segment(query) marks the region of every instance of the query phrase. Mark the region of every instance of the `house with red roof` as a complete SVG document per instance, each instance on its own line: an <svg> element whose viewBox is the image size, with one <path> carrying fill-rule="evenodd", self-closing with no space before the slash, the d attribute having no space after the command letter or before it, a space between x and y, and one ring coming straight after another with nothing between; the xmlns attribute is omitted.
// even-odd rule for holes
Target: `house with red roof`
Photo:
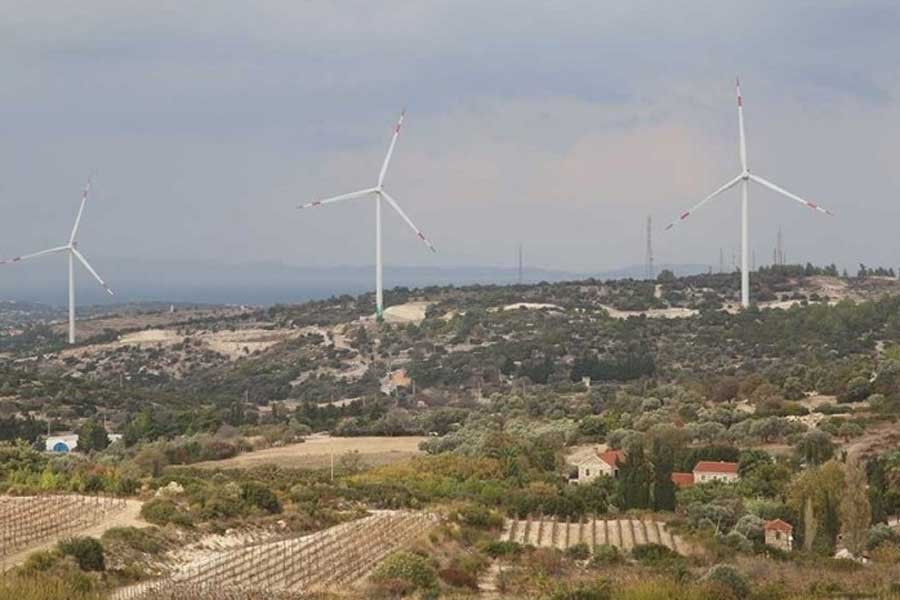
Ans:
<svg viewBox="0 0 900 600"><path fill-rule="evenodd" d="M716 461L699 461L695 466L692 474L694 483L703 483L713 481L733 482L739 478L738 473L738 464L734 462Z"/></svg>
<svg viewBox="0 0 900 600"><path fill-rule="evenodd" d="M791 552L793 543L793 526L790 524L780 519L767 521L764 525L765 544L786 552Z"/></svg>

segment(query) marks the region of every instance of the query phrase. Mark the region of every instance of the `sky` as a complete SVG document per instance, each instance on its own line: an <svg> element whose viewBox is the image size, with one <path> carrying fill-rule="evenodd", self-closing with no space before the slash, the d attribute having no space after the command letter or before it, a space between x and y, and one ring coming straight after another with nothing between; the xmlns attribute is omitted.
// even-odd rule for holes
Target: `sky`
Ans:
<svg viewBox="0 0 900 600"><path fill-rule="evenodd" d="M718 264L720 248L729 262L739 247L739 194L733 190L667 233L664 225L739 172L734 79L742 77L750 170L835 212L826 217L757 187L751 189L751 244L760 265L770 261L778 227L782 227L788 261L896 266L900 147L900 4L894 0L618 2L525 3L517 1L167 1L91 0L48 3L1 0L0 38L0 255L15 255L66 242L87 176L95 181L79 237L80 247L101 273L118 261L213 261L230 264L278 263L321 268L371 264L374 259L374 202L360 199L311 211L296 211L297 204L374 185L399 111L408 112L384 186L439 249L432 255L394 213L384 212L385 262L394 265L441 268L472 265L514 266L517 244L523 243L528 265L592 273L643 262L645 219L652 215L656 262ZM2 278L23 285L30 273L19 264Z"/></svg>

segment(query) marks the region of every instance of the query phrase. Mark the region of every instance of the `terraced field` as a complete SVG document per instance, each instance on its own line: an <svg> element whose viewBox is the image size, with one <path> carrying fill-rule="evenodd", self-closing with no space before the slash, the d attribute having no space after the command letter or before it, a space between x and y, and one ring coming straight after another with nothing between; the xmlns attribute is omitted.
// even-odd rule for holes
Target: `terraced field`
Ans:
<svg viewBox="0 0 900 600"><path fill-rule="evenodd" d="M692 546L680 537L671 533L664 522L647 519L628 519L602 520L592 519L570 522L551 519L530 518L522 520L507 520L501 540L539 547L557 548L563 550L580 543L584 543L591 547L606 544L618 547L624 551L629 551L637 545L651 543L663 545L685 556L694 552Z"/></svg>

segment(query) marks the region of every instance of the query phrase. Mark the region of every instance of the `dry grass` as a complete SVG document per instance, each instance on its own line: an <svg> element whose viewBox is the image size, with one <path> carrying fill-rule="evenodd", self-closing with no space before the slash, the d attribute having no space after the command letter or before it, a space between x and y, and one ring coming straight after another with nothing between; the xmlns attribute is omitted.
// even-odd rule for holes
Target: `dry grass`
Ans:
<svg viewBox="0 0 900 600"><path fill-rule="evenodd" d="M379 466L405 460L422 453L417 446L427 438L420 436L337 438L328 436L313 436L303 443L286 445L243 454L224 460L199 463L195 466L210 468L249 468L261 465L274 465L283 467L315 469L329 467L333 455L336 462L347 453L358 452L360 460L367 466Z"/></svg>

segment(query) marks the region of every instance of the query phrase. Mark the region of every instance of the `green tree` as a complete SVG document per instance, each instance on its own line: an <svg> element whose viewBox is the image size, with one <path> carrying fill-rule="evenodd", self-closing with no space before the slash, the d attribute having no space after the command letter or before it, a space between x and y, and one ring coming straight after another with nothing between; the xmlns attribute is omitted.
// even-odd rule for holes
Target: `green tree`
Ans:
<svg viewBox="0 0 900 600"><path fill-rule="evenodd" d="M105 428L100 422L94 419L90 419L83 424L78 430L78 449L86 453L95 450L103 450L107 448L109 444L109 439Z"/></svg>
<svg viewBox="0 0 900 600"><path fill-rule="evenodd" d="M840 508L840 512L843 531L843 539L848 549L855 555L859 556L865 547L871 519L871 511L867 489L867 480L865 472L858 458L851 456L845 466L845 489Z"/></svg>
<svg viewBox="0 0 900 600"><path fill-rule="evenodd" d="M795 451L800 458L809 465L821 465L833 457L835 447L830 435L824 431L817 429L804 434L800 439L795 446Z"/></svg>

